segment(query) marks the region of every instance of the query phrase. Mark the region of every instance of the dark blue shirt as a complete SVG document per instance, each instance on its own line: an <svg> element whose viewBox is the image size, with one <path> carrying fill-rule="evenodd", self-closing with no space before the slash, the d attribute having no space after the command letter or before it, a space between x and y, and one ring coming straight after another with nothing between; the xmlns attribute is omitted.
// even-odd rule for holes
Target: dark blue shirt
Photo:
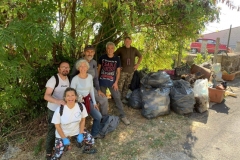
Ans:
<svg viewBox="0 0 240 160"><path fill-rule="evenodd" d="M112 87L116 79L116 74L117 68L121 67L121 65L119 57L115 56L111 58L109 58L107 54L105 54L100 57L98 62L101 66L101 68L99 78L99 85L101 86L108 87Z"/></svg>

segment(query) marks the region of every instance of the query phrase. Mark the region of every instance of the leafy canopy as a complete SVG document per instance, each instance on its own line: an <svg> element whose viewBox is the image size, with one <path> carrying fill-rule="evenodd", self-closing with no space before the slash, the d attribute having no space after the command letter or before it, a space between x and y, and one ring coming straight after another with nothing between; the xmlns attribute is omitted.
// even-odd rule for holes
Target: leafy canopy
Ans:
<svg viewBox="0 0 240 160"><path fill-rule="evenodd" d="M184 53L187 49L190 41L194 38L196 38L207 22L218 19L218 10L215 6L216 1L208 0L132 0L127 1L121 0L85 0L79 1L55 0L35 0L29 1L17 0L2 0L0 8L0 54L1 58L0 63L1 68L0 71L1 77L0 82L0 119L2 124L0 127L1 135L9 132L14 129L25 120L33 118L46 110L46 103L43 99L46 81L57 72L56 65L63 60L68 60L72 66L78 57L80 57L84 47L87 44L95 44L97 49L96 60L100 55L105 53L105 45L107 41L113 41L118 47L122 45L122 40L124 36L132 36L133 40L133 46L139 49L143 56L143 61L140 68L146 67L153 71L166 68L169 69L174 65L174 60L180 53ZM12 115L19 115L12 119Z"/></svg>

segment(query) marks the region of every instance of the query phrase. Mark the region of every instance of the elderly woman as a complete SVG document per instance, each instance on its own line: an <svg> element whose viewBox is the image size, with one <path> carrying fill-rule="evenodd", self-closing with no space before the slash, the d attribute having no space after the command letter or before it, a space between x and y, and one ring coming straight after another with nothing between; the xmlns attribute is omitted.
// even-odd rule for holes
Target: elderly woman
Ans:
<svg viewBox="0 0 240 160"><path fill-rule="evenodd" d="M75 89L76 89L77 92L79 96L78 99L79 102L82 102L82 99L86 107L88 114L89 114L94 118L92 127L91 134L95 139L99 138L100 139L105 137L99 134L100 126L100 122L102 118L101 112L100 114L97 104L96 103L96 102L94 94L93 81L93 77L89 74L87 72L89 68L89 64L86 60L82 59L76 63L76 69L79 70L79 74L72 78L71 87Z"/></svg>

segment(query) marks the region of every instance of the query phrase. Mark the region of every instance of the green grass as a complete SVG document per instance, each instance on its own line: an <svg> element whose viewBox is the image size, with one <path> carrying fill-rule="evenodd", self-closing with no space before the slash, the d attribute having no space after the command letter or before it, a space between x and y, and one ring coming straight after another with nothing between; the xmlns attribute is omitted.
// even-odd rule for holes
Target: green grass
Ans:
<svg viewBox="0 0 240 160"><path fill-rule="evenodd" d="M173 132L169 132L164 135L165 140L171 141L172 140L177 137L177 134Z"/></svg>
<svg viewBox="0 0 240 160"><path fill-rule="evenodd" d="M155 119L151 119L150 121L149 119L149 125L153 126L152 127L156 126L157 123Z"/></svg>
<svg viewBox="0 0 240 160"><path fill-rule="evenodd" d="M42 147L44 140L42 137L38 142L36 146L34 148L34 155L36 156L42 151Z"/></svg>
<svg viewBox="0 0 240 160"><path fill-rule="evenodd" d="M130 155L136 155L137 148L138 144L136 140L132 140L134 141L130 141L125 144L123 148L123 154Z"/></svg>
<svg viewBox="0 0 240 160"><path fill-rule="evenodd" d="M146 131L148 131L148 127L144 125L142 127L142 131L148 132Z"/></svg>
<svg viewBox="0 0 240 160"><path fill-rule="evenodd" d="M162 139L158 138L156 139L154 139L152 143L150 145L151 148L155 149L164 145L164 141L163 143Z"/></svg>

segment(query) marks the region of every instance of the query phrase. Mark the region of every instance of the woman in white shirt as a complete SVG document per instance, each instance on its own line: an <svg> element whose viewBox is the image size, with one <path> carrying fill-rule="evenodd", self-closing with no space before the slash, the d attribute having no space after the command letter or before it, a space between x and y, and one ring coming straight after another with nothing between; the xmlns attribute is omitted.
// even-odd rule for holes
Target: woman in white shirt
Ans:
<svg viewBox="0 0 240 160"><path fill-rule="evenodd" d="M75 89L69 87L65 90L64 95L64 99L66 103L66 105L57 108L54 113L52 120L52 123L55 124L56 131L55 134L56 138L55 139L55 152L53 156L52 155L51 160L55 160L60 159L64 151L64 149L70 145L70 142L69 137L74 137L76 138L78 143L81 144L83 141L85 144L85 146L83 150L83 153L96 153L96 148L95 150L92 146L94 143L94 138L85 130L84 129L85 123L85 119L88 115L85 106L82 104L77 103L77 97L78 99L77 93Z"/></svg>
<svg viewBox="0 0 240 160"><path fill-rule="evenodd" d="M76 69L79 70L79 74L74 77L73 78L71 82L71 87L75 89L76 89L77 92L79 97L78 96L78 101L81 102L83 101L84 105L85 104L88 114L89 114L94 118L93 123L91 131L91 135L96 139L97 138L102 139L100 138L104 138L104 136L99 134L100 128L100 122L102 118L102 116L97 105L94 94L93 79L92 75L88 74L87 72L89 68L89 63L84 59L80 59L76 64Z"/></svg>

